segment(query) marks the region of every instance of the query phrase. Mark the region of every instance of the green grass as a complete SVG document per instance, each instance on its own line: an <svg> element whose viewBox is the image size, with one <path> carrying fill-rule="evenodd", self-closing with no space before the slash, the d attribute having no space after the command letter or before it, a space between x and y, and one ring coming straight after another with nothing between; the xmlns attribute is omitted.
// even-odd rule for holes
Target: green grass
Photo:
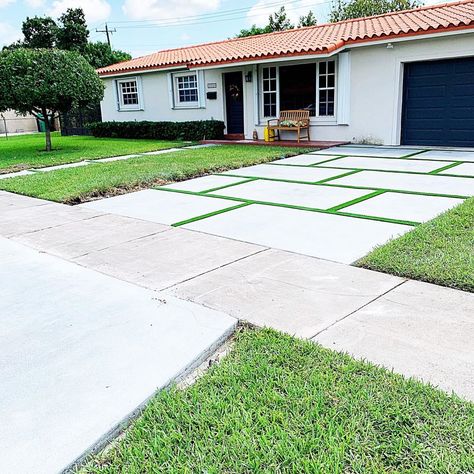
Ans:
<svg viewBox="0 0 474 474"><path fill-rule="evenodd" d="M474 405L412 380L408 380L391 372L322 348L307 341L298 340L269 330L243 331L237 338L234 349L220 364L213 367L193 385L183 390L175 388L159 393L121 439L102 454L91 460L80 472L95 473L309 473L333 474L374 473L474 473Z"/></svg>
<svg viewBox="0 0 474 474"><path fill-rule="evenodd" d="M103 138L96 138L88 136L77 136L63 137L58 133L52 133L53 152L48 153L44 151L45 141L44 134L34 134L8 137L8 139L0 138L0 174L30 168L37 168L81 161L87 159L95 159L164 149L184 146L182 141L171 141Z"/></svg>
<svg viewBox="0 0 474 474"><path fill-rule="evenodd" d="M377 248L356 263L360 266L375 270L473 292L474 288L474 198L470 198L455 208L448 211L434 219L417 227L408 233Z"/></svg>
<svg viewBox="0 0 474 474"><path fill-rule="evenodd" d="M154 156L149 156L109 163L95 163L82 167L53 171L45 173L39 172L31 175L0 180L0 189L54 201L69 203L77 203L94 197L110 195L172 181L176 181L248 165L270 161L283 156L288 156L308 151L300 149L266 146L225 145L221 146L180 151Z"/></svg>

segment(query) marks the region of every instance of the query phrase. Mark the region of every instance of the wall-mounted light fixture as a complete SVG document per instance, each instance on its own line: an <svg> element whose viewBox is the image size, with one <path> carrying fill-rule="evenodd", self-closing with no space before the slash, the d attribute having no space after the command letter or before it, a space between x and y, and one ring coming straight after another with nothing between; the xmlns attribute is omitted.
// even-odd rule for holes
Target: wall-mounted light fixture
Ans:
<svg viewBox="0 0 474 474"><path fill-rule="evenodd" d="M393 49L394 47L392 43L388 43L386 47L388 49Z"/></svg>
<svg viewBox="0 0 474 474"><path fill-rule="evenodd" d="M252 81L252 71L248 71L245 75L245 82L247 83L251 83Z"/></svg>

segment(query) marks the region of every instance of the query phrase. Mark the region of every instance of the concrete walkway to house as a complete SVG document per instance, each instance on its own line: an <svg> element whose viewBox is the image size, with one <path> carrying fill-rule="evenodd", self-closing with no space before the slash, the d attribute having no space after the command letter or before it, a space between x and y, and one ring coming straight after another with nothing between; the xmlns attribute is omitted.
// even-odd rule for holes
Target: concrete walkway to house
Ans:
<svg viewBox="0 0 474 474"><path fill-rule="evenodd" d="M71 463L86 449L108 434L155 390L200 359L242 319L261 326L269 326L372 361L474 400L474 295L357 268L325 259L317 258L300 243L298 248L290 249L294 233L274 245L266 237L258 241L186 225L202 223L249 208L280 209L330 218L343 219L412 228L416 224L391 220L338 215L338 196L318 193L312 196L336 212L306 211L300 208L222 200L184 189L188 187L228 190L243 180L241 174L209 177L173 185L173 191L150 190L73 207L0 191L0 249L2 285L0 300L0 312L7 316L0 346L0 359L7 361L0 369L7 395L0 400L0 416L8 421L0 426L0 442L7 454L0 462L1 472L51 472ZM354 226L331 227L342 234L330 251L340 261L351 261L368 248L363 238L368 229ZM436 196L460 201L468 188L453 187L449 180L436 181L447 193L456 191L460 195ZM439 207L418 205L418 221L429 218L419 212L437 213L454 203L436 201ZM281 194L287 199L311 199L299 188ZM156 203L154 196L177 196L180 200ZM297 217L300 235L312 230ZM292 169L289 165L275 164L271 173L282 173L277 168ZM370 209L403 210L393 204ZM257 188L252 193L275 193L275 189ZM269 221L259 227L258 218L249 222L262 231ZM377 234L379 240L388 238L394 231ZM238 217L229 224L244 229ZM352 195L352 205L365 203ZM279 226L283 216L271 216ZM319 245L317 252L325 251L325 245ZM243 178L248 185L257 180ZM353 239L357 246L345 245Z"/></svg>

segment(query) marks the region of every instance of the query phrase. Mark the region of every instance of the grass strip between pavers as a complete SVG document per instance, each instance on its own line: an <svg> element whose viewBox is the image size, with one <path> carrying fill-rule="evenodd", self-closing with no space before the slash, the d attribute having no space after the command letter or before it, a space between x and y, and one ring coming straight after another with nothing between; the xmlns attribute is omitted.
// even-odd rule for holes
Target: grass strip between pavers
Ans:
<svg viewBox="0 0 474 474"><path fill-rule="evenodd" d="M245 202L240 204L227 208L194 217L171 224L172 227L177 227L211 217L237 209L248 206L253 203L249 202Z"/></svg>
<svg viewBox="0 0 474 474"><path fill-rule="evenodd" d="M201 191L203 193L209 193L237 185L243 184L257 180L257 178L250 178L248 179L233 183L212 188Z"/></svg>
<svg viewBox="0 0 474 474"><path fill-rule="evenodd" d="M274 202L232 197L230 196L211 194L206 194L202 192L187 191L183 190L160 188L154 188L155 190L179 193L197 196L228 200L240 202L249 205L254 204L259 205L279 207L303 211L341 216L367 220L377 221L396 224L412 226L419 225L419 222L389 218L336 211L325 209ZM233 210L235 208L242 207L244 206L235 206L232 208L227 208L220 211L213 212L208 215L197 216L191 219L191 221L203 219L218 214ZM172 225L177 226L183 225L183 221L178 223Z"/></svg>
<svg viewBox="0 0 474 474"><path fill-rule="evenodd" d="M335 206L328 209L329 212L335 212L347 207L354 205L385 193L388 191L382 190L378 190L371 193L365 195L340 204Z"/></svg>
<svg viewBox="0 0 474 474"><path fill-rule="evenodd" d="M449 169L459 166L463 162L453 162L453 163L443 166L432 171L428 174L437 174ZM468 177L470 176L465 176Z"/></svg>

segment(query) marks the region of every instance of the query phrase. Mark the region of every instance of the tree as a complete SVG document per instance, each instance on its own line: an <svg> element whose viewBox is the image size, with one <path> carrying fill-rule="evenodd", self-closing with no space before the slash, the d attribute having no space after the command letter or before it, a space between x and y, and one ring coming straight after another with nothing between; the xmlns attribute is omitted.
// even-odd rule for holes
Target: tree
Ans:
<svg viewBox="0 0 474 474"><path fill-rule="evenodd" d="M53 19L49 17L36 17L30 18L28 16L22 25L22 32L25 39L20 43L23 47L34 48L52 48L56 46L58 31L58 27Z"/></svg>
<svg viewBox="0 0 474 474"><path fill-rule="evenodd" d="M0 59L0 113L10 108L22 114L30 113L40 120L44 122L46 133L46 151L51 151L51 133L50 121L56 117L58 113L70 111L73 107L83 107L100 102L104 93L104 85L92 66L79 53L50 49L35 49L20 48L1 52Z"/></svg>
<svg viewBox="0 0 474 474"><path fill-rule="evenodd" d="M66 12L59 17L59 22L63 25L58 28L57 43L57 47L60 49L72 51L76 51L83 53L88 43L89 31L87 28L84 12L81 8L71 9L73 8L68 8Z"/></svg>
<svg viewBox="0 0 474 474"><path fill-rule="evenodd" d="M269 22L268 26L272 32L278 31L282 31L294 28L294 27L288 17L284 5L278 11L269 16Z"/></svg>
<svg viewBox="0 0 474 474"><path fill-rule="evenodd" d="M290 29L295 27L291 23L287 15L285 8L281 7L278 11L270 15L269 16L268 24L263 27L259 27L254 24L250 29L242 29L235 37L244 37L257 35Z"/></svg>
<svg viewBox="0 0 474 474"><path fill-rule="evenodd" d="M298 28L303 27L313 26L317 25L317 20L313 12L310 10L307 15L300 16L298 26Z"/></svg>
<svg viewBox="0 0 474 474"><path fill-rule="evenodd" d="M113 50L107 43L101 42L96 42L92 43L87 43L83 55L85 58L95 69L100 68L123 61L129 60L133 57L130 54L120 50Z"/></svg>
<svg viewBox="0 0 474 474"><path fill-rule="evenodd" d="M69 51L75 51L81 53L94 68L104 67L125 60L131 59L131 55L125 52L118 50L114 50L104 43L100 42L92 43L88 42L89 34L83 10L80 8L73 9L69 8L65 13L60 16L57 23L50 17L39 17L27 18L23 23L22 30L24 38L23 39L3 48L3 50L11 50L19 48L56 48Z"/></svg>
<svg viewBox="0 0 474 474"><path fill-rule="evenodd" d="M334 0L329 17L330 22L335 22L344 20L376 15L397 11L415 8L421 5L420 0Z"/></svg>

